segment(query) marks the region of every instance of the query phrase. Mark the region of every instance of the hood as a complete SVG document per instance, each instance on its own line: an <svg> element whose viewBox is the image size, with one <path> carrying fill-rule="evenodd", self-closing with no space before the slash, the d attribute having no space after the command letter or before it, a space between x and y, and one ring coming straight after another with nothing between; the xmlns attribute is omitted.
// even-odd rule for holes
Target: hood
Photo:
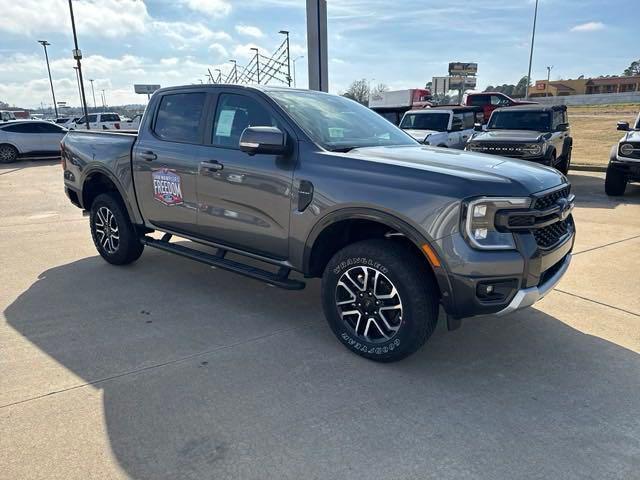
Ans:
<svg viewBox="0 0 640 480"><path fill-rule="evenodd" d="M640 130L634 130L627 132L621 141L628 142L640 142Z"/></svg>
<svg viewBox="0 0 640 480"><path fill-rule="evenodd" d="M421 142L429 135L439 133L443 133L434 130L412 129L403 129L405 132L415 139Z"/></svg>
<svg viewBox="0 0 640 480"><path fill-rule="evenodd" d="M546 132L523 130L490 130L476 134L471 141L484 141L491 142L495 141L514 142L520 142L524 143L531 142L536 142L541 136L546 135Z"/></svg>
<svg viewBox="0 0 640 480"><path fill-rule="evenodd" d="M566 178L554 168L543 166L522 160L464 151L434 147L424 145L418 146L373 147L355 149L341 155L391 165L399 166L454 179L459 183L463 183L468 196L477 195L520 195L524 196L554 187L566 182ZM447 181L443 178L435 181Z"/></svg>

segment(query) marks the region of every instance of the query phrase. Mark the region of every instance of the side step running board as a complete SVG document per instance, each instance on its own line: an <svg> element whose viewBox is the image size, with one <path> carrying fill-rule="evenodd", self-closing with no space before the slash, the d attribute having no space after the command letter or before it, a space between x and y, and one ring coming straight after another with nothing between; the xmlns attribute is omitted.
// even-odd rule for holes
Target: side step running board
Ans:
<svg viewBox="0 0 640 480"><path fill-rule="evenodd" d="M224 258L226 254L226 250L220 248L215 254L211 254L169 242L171 235L167 234L160 240L145 236L141 238L142 243L148 246L172 253L215 267L230 271L253 278L284 289L295 290L299 290L305 288L305 283L301 281L289 279L290 268L281 267L277 273L267 271L238 262Z"/></svg>

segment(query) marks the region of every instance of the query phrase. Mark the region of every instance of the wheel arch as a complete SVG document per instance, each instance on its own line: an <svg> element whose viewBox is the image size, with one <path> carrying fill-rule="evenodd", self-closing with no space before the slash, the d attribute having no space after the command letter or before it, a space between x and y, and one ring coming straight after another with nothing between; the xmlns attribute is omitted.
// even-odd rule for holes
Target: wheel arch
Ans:
<svg viewBox="0 0 640 480"><path fill-rule="evenodd" d="M0 146L9 146L15 149L18 153L18 155L24 153L18 146L8 141L0 141Z"/></svg>
<svg viewBox="0 0 640 480"><path fill-rule="evenodd" d="M99 195L103 193L116 192L120 198L125 207L130 220L135 223L135 215L120 183L111 172L105 169L97 167L89 171L85 174L82 186L82 192L81 196L83 210L89 210L94 199Z"/></svg>
<svg viewBox="0 0 640 480"><path fill-rule="evenodd" d="M303 273L308 277L314 277L321 276L327 263L337 251L354 242L368 238L378 238L382 237L393 238L398 234L396 240L404 240L413 246L414 252L424 261L437 282L443 303L453 301L453 294L444 259L432 240L428 238L407 222L391 214L377 210L360 208L346 208L328 214L315 225L309 234L305 243L303 258ZM437 265L429 256L426 251L435 252ZM356 231L353 227L359 227Z"/></svg>

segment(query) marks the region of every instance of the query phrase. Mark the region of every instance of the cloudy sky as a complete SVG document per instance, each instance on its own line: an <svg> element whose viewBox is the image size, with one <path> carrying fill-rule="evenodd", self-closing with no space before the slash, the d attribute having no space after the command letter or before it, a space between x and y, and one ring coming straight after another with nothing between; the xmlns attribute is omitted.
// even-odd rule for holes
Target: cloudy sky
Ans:
<svg viewBox="0 0 640 480"><path fill-rule="evenodd" d="M73 0L85 78L95 78L96 92L105 88L108 104L142 103L141 97L133 92L133 83L151 83L165 86L206 81L207 68L229 70L231 57L243 65L249 61L253 45L268 53L276 48L282 40L279 29L291 31L292 56L306 56L297 62L297 85L307 87L305 0ZM364 78L388 84L392 89L422 86L434 76L446 75L448 61L475 61L479 63L478 87L513 82L526 75L534 0L328 0L329 20L330 91L343 92L353 79ZM546 65L553 65L552 79L621 73L637 55L637 22L640 12L640 0L621 3L608 0L540 0L533 78L546 78ZM42 48L36 41L44 38L50 42L49 53L57 99L76 106L79 102L71 52L73 47L67 0L0 0L0 100L26 108L52 104Z"/></svg>

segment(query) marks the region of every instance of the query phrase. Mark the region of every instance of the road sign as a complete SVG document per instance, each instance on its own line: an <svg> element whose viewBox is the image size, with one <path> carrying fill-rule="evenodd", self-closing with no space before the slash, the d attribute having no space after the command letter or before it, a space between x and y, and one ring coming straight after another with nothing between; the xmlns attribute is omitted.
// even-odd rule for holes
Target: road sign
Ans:
<svg viewBox="0 0 640 480"><path fill-rule="evenodd" d="M453 62L449 62L449 75L476 75L478 70L478 65L479 64L475 63Z"/></svg>
<svg viewBox="0 0 640 480"><path fill-rule="evenodd" d="M471 76L457 75L449 77L449 88L452 90L468 89L472 89L476 87L476 77Z"/></svg>
<svg viewBox="0 0 640 480"><path fill-rule="evenodd" d="M450 77L445 76L443 77L432 77L432 93L437 94L446 95L450 89Z"/></svg>
<svg viewBox="0 0 640 480"><path fill-rule="evenodd" d="M134 88L135 93L140 94L145 94L149 95L154 93L157 90L161 88L161 86L159 85L141 84L136 84L135 83Z"/></svg>

